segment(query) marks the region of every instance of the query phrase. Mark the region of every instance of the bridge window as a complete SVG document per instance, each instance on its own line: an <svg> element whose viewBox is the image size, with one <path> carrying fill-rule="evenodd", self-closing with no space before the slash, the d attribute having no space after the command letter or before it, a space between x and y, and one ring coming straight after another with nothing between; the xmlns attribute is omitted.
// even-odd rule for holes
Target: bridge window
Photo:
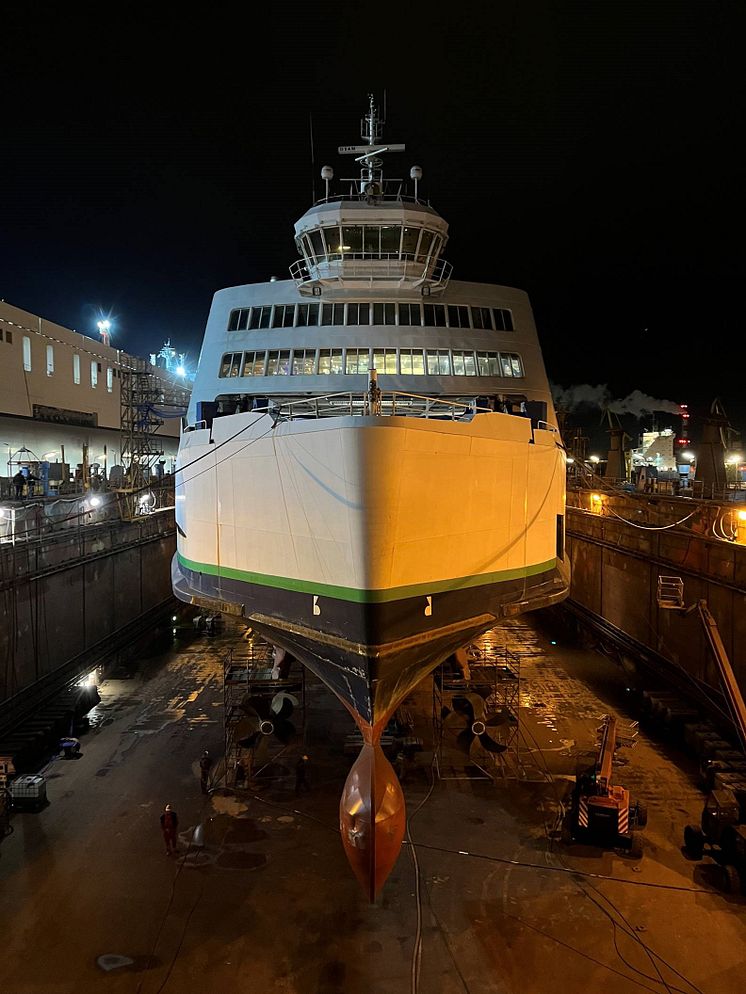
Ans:
<svg viewBox="0 0 746 994"><path fill-rule="evenodd" d="M491 309L487 307L480 307L472 306L471 309L472 324L475 329L485 329L492 330L493 327L491 313Z"/></svg>
<svg viewBox="0 0 746 994"><path fill-rule="evenodd" d="M403 326L421 326L421 308L419 303L399 303L399 324Z"/></svg>
<svg viewBox="0 0 746 994"><path fill-rule="evenodd" d="M373 325L395 325L396 321L395 303L373 303Z"/></svg>
<svg viewBox="0 0 746 994"><path fill-rule="evenodd" d="M420 241L418 254L417 255L417 261L422 263L426 262L434 239L434 232L427 230L423 230Z"/></svg>
<svg viewBox="0 0 746 994"><path fill-rule="evenodd" d="M423 351L415 349L400 349L400 369L402 374L409 375L425 375L425 369Z"/></svg>
<svg viewBox="0 0 746 994"><path fill-rule="evenodd" d="M293 375L304 375L313 374L314 370L316 351L315 349L297 349L293 351L292 372Z"/></svg>
<svg viewBox="0 0 746 994"><path fill-rule="evenodd" d="M361 257L363 250L363 227L359 225L354 226L343 226L342 231L343 240L342 245L342 251L347 255L357 258Z"/></svg>
<svg viewBox="0 0 746 994"><path fill-rule="evenodd" d="M404 227L403 231L401 252L404 259L414 259L420 234L420 228L416 227Z"/></svg>
<svg viewBox="0 0 746 994"><path fill-rule="evenodd" d="M271 311L271 306L261 306L251 308L251 315L249 325L249 329L268 328L270 325Z"/></svg>
<svg viewBox="0 0 746 994"><path fill-rule="evenodd" d="M31 371L32 367L31 350L31 341L29 336L23 336L23 367L25 372Z"/></svg>
<svg viewBox="0 0 746 994"><path fill-rule="evenodd" d="M381 226L381 247L380 249L382 257L399 256L402 230L401 226Z"/></svg>
<svg viewBox="0 0 746 994"><path fill-rule="evenodd" d="M268 353L267 375L290 375L290 350L273 350Z"/></svg>
<svg viewBox="0 0 746 994"><path fill-rule="evenodd" d="M344 304L340 303L322 304L321 325L327 326L332 325L344 325Z"/></svg>
<svg viewBox="0 0 746 994"><path fill-rule="evenodd" d="M326 241L327 255L328 259L339 259L341 254L341 246L342 244L339 226L322 229Z"/></svg>
<svg viewBox="0 0 746 994"><path fill-rule="evenodd" d="M283 327L293 327L295 311L295 305L291 304L281 305L275 305L272 317L272 328Z"/></svg>
<svg viewBox="0 0 746 994"><path fill-rule="evenodd" d="M228 353L223 356L219 376L222 377L238 377L241 365L242 353ZM93 367L91 373L93 382Z"/></svg>
<svg viewBox="0 0 746 994"><path fill-rule="evenodd" d="M450 375L451 371L449 352L444 350L427 350L426 353L428 375Z"/></svg>
<svg viewBox="0 0 746 994"><path fill-rule="evenodd" d="M325 254L324 242L320 231L316 230L309 233L310 247L310 257L317 260L323 258Z"/></svg>
<svg viewBox="0 0 746 994"><path fill-rule="evenodd" d="M425 326L430 327L446 327L446 315L445 306L441 304L424 304L424 310Z"/></svg>
<svg viewBox="0 0 746 994"><path fill-rule="evenodd" d="M73 358L73 376L74 384L80 384L81 371L80 362L80 357L78 354L74 354L72 358Z"/></svg>
<svg viewBox="0 0 746 994"><path fill-rule="evenodd" d="M319 353L319 363L318 370L319 374L330 374L335 375L343 373L343 355L341 347L340 349L321 349Z"/></svg>
<svg viewBox="0 0 746 994"><path fill-rule="evenodd" d="M307 304L298 304L297 313L297 326L314 326L318 325L319 311L319 303L313 303Z"/></svg>
<svg viewBox="0 0 746 994"><path fill-rule="evenodd" d="M469 310L468 306L460 305L448 305L448 320L450 328L466 328L470 327L469 318Z"/></svg>
<svg viewBox="0 0 746 994"><path fill-rule="evenodd" d="M352 349L346 349L345 366L345 373L348 374L368 373L370 366L370 360L369 349L356 348Z"/></svg>
<svg viewBox="0 0 746 994"><path fill-rule="evenodd" d="M95 389L97 387L98 379L98 364L96 360L90 362L90 381L91 387Z"/></svg>
<svg viewBox="0 0 746 994"><path fill-rule="evenodd" d="M514 328L511 311L506 309L496 308L492 308L492 311L494 319L494 326L496 330L507 330L512 331Z"/></svg>
<svg viewBox="0 0 746 994"><path fill-rule="evenodd" d="M54 373L54 347L51 345L46 345L46 370L47 376L52 376Z"/></svg>
<svg viewBox="0 0 746 994"><path fill-rule="evenodd" d="M230 312L228 331L247 330L251 308L242 308L236 309Z"/></svg>
<svg viewBox="0 0 746 994"><path fill-rule="evenodd" d="M370 321L370 305L367 303L351 303L347 305L347 319L346 323L349 325L369 325Z"/></svg>

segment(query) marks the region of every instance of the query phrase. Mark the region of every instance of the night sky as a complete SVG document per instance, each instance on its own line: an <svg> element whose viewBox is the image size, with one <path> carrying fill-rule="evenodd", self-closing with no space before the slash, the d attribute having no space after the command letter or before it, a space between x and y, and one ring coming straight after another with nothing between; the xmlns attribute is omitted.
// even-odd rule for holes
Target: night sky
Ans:
<svg viewBox="0 0 746 994"><path fill-rule="evenodd" d="M425 170L420 190L452 225L446 254L456 278L510 284L529 291L551 381L562 386L606 384L614 399L638 391L700 409L719 396L736 427L746 427L743 393L744 179L744 4L716 2L494 2L488 3L246 5L246 16L188 13L186 6L125 4L77 12L73 6L6 5L3 17L0 298L66 326L92 334L101 311L115 319L114 345L141 354L157 350L167 336L195 361L213 292L222 287L285 276L296 256L291 225L322 192L320 166L330 163L338 176L351 176L352 159L336 156L337 145L357 143L368 92L387 93L387 140L407 143L407 151L387 162L387 174L407 177L412 163ZM313 122L314 162L312 166L309 118Z"/></svg>

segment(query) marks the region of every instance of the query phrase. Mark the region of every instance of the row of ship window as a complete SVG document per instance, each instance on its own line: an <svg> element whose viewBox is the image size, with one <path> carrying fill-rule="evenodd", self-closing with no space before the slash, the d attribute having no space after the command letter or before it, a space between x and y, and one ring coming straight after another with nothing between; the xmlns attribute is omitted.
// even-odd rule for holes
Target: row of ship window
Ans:
<svg viewBox="0 0 746 994"><path fill-rule="evenodd" d="M23 335L22 344L23 368L25 372L32 372L32 357L31 338ZM45 349L46 369L46 375L52 377L55 373L55 360L54 345L48 344ZM99 375L102 371L102 364L96 360L90 360L90 386L94 389L98 387ZM77 385L81 383L81 356L75 353L72 356L72 369L73 383ZM113 392L113 382L116 372L112 367L106 367L106 387L108 392ZM6 331L6 340L12 343L12 332Z"/></svg>
<svg viewBox="0 0 746 994"><path fill-rule="evenodd" d="M315 262L326 260L355 259L402 259L424 263L437 257L442 245L441 235L434 231L413 226L399 225L333 225L313 230L306 233L296 240L299 251L310 261Z"/></svg>
<svg viewBox="0 0 746 994"><path fill-rule="evenodd" d="M313 349L300 349L238 352L223 354L219 377L238 377L280 375L347 374L367 374L372 367L383 374L506 377L524 377L524 371L519 354L475 351L380 348Z"/></svg>
<svg viewBox="0 0 746 994"><path fill-rule="evenodd" d="M502 331L514 330L511 310L501 308L423 303L358 302L354 303L310 303L263 305L232 310L229 318L228 331L252 330L266 328L346 325L350 326L375 325L469 328Z"/></svg>

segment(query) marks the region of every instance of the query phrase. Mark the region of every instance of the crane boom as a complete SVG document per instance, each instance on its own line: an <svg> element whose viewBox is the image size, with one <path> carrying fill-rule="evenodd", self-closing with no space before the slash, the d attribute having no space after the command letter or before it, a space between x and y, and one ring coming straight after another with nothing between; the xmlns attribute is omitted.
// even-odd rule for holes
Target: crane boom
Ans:
<svg viewBox="0 0 746 994"><path fill-rule="evenodd" d="M696 605L705 631L706 638L717 663L724 691L742 746L746 752L746 706L732 667L721 638L717 624L705 600L699 600Z"/></svg>

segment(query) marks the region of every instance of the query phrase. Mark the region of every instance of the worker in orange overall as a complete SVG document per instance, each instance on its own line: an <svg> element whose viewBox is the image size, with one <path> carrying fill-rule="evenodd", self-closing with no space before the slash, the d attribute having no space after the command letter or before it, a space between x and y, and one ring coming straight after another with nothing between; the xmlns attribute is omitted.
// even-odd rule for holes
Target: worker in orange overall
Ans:
<svg viewBox="0 0 746 994"><path fill-rule="evenodd" d="M166 804L163 812L160 817L160 824L166 848L166 855L176 854L177 850L177 842L178 816L171 804Z"/></svg>

